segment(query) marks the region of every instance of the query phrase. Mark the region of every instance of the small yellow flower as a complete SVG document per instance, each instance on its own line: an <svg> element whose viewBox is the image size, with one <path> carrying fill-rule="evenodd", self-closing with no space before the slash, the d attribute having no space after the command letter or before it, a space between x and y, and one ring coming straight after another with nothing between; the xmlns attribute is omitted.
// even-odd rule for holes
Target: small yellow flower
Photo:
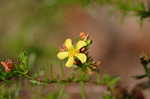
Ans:
<svg viewBox="0 0 150 99"><path fill-rule="evenodd" d="M82 62L80 63L85 63L87 59L87 56L83 53L80 52L80 49L86 46L88 44L86 42L81 40L77 42L76 46L74 47L72 43L72 40L71 39L67 39L64 44L66 47L66 51L59 52L57 55L58 58L62 60L66 58L68 58L68 59L65 65L67 67L72 67L75 62L75 58L77 58Z"/></svg>

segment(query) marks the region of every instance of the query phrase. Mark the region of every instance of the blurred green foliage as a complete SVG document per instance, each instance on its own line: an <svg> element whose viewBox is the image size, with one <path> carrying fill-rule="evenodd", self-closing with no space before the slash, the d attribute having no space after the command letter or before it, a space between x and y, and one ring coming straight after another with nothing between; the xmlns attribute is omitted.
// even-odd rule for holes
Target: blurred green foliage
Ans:
<svg viewBox="0 0 150 99"><path fill-rule="evenodd" d="M28 62L28 57L25 52L23 52L19 54L18 59L14 59L15 62L13 63L12 64L13 67L12 67L11 71L8 72L4 71L4 67L2 66L1 65L3 64L0 64L0 80L4 81L8 81L9 79L17 77L26 75L28 73L29 69L28 65L29 67Z"/></svg>
<svg viewBox="0 0 150 99"><path fill-rule="evenodd" d="M121 10L124 15L125 15L131 12L135 13L135 15L139 16L141 20L146 19L144 18L149 18L150 16L150 9L149 2L147 2L147 4L148 6L145 5L144 2L143 2L139 0L54 0L52 4L51 0L45 0L49 8L50 7L57 7L61 6L60 7L64 5L77 4L82 5L80 6L85 6L85 7L91 4L109 5L116 8L117 10Z"/></svg>
<svg viewBox="0 0 150 99"><path fill-rule="evenodd" d="M0 90L0 99L19 99L19 96L20 88L18 83L14 84L10 85L12 86L4 84L2 85L1 83Z"/></svg>
<svg viewBox="0 0 150 99"><path fill-rule="evenodd" d="M105 74L101 81L101 84L103 84L107 86L109 87L107 88L113 89L115 86L116 88L116 86L120 80L120 78L118 77L113 77L107 74Z"/></svg>

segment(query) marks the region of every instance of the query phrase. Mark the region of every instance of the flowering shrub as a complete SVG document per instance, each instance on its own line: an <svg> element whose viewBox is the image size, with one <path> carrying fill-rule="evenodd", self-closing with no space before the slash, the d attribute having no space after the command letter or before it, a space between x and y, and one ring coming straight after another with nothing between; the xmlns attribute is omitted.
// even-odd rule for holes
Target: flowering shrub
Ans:
<svg viewBox="0 0 150 99"><path fill-rule="evenodd" d="M65 42L60 50L57 54L58 59L66 61L65 65L68 69L71 68L75 68L73 72L78 73L78 76L74 75L75 74L69 75L69 77L64 79L58 78L42 79L44 80L39 79L39 77L34 77L34 74L30 72L29 65L29 57L27 53L28 52L24 52L20 53L18 57L14 59L10 59L2 60L0 62L0 80L6 82L13 80L15 79L12 78L16 78L15 80L19 80L18 78L30 80L31 84L38 85L57 84L62 84L63 86L58 94L60 94L60 96L55 95L51 94L47 97L54 97L51 99L57 99L61 97L61 95L64 91L64 84L69 84L73 83L80 84L81 86L82 91L83 91L85 82L86 83L90 83L99 86L105 86L106 90L103 95L103 99L145 99L145 98L142 92L143 88L143 83L136 86L130 91L122 86L121 87L120 80L122 78L115 76L111 76L107 74L106 74L101 77L100 76L99 66L101 62L97 61L94 61L94 59L90 57L88 53L89 53L88 50L92 43L92 40L89 39L89 35L87 33L81 32L80 35L79 39L77 39L77 43L74 45L72 41L73 40L69 38L65 40ZM145 74L135 76L136 79L141 79L147 77L148 77L148 85L150 86L149 82L150 78L150 69L148 65L150 64L150 57L149 57L145 55L141 57L140 56L141 63L144 68L145 72ZM5 92L0 92L0 97L2 97L2 99L5 99L4 97L8 97L6 99L8 99L10 92L4 91ZM95 79L91 79L91 74L92 74L96 77ZM81 92L82 98L85 98L84 93L85 92Z"/></svg>
<svg viewBox="0 0 150 99"><path fill-rule="evenodd" d="M73 46L72 41L70 38L66 39L66 40L63 46L60 50L60 51L57 55L57 57L61 60L66 59L67 57L67 61L65 65L67 67L76 67L76 65L78 69L78 67L85 71L90 71L88 72L92 71L97 70L97 66L101 64L99 63L94 61L88 54L88 49L92 43L92 40L89 39L89 35L83 32L81 32L80 35L80 37L76 45L77 46Z"/></svg>

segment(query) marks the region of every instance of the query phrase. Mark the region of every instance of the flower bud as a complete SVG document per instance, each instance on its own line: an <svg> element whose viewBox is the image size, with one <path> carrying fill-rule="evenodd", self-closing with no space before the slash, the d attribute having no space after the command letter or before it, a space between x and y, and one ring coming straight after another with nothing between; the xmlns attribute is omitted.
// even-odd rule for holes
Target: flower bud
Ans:
<svg viewBox="0 0 150 99"><path fill-rule="evenodd" d="M89 36L87 33L83 32L81 32L80 35L80 39L83 40L87 40Z"/></svg>
<svg viewBox="0 0 150 99"><path fill-rule="evenodd" d="M64 44L62 47L61 46L59 50L62 52L66 50L67 48Z"/></svg>
<svg viewBox="0 0 150 99"><path fill-rule="evenodd" d="M4 67L5 71L6 72L10 72L12 70L13 66L14 65L12 60L8 60L6 61L1 61L0 64Z"/></svg>

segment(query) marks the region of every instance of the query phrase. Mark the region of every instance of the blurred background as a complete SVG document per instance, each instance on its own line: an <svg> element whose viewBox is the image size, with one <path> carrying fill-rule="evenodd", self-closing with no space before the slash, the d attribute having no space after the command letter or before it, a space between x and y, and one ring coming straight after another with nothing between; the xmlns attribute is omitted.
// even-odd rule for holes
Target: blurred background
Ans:
<svg viewBox="0 0 150 99"><path fill-rule="evenodd" d="M121 76L124 79L121 79L124 85L130 88L136 83L131 77L137 74L143 73L144 70L140 64L139 57L143 52L150 54L150 23L148 20L144 20L141 26L139 17L130 15L126 16L122 15L119 10L114 10L113 6L107 5L102 5L95 2L87 2L91 0L84 0L81 3L80 0L71 0L68 2L64 0L4 0L0 0L0 57L17 57L18 53L24 50L29 50L32 54L32 59L35 60L31 68L33 72L41 75L48 78L50 73L48 64L52 64L57 66L60 62L56 56L58 49L66 38L76 38L80 32L85 32L90 34L90 37L94 42L90 50L90 54L96 60L101 60L102 62L101 68L103 72ZM32 87L25 82L23 82L23 88L21 88L21 95L19 99L54 99L52 98L45 98L42 96L48 93L54 95L58 92L52 91L50 93L50 88L55 89L55 85L49 86L50 87L44 86L46 87L39 86L37 91L37 87ZM101 90L94 86L90 85L86 88L88 99L96 99L96 98ZM66 88L72 94L65 97L71 97L68 99L80 99L80 94L78 94L78 86L72 85ZM60 89L58 85L56 89Z"/></svg>

